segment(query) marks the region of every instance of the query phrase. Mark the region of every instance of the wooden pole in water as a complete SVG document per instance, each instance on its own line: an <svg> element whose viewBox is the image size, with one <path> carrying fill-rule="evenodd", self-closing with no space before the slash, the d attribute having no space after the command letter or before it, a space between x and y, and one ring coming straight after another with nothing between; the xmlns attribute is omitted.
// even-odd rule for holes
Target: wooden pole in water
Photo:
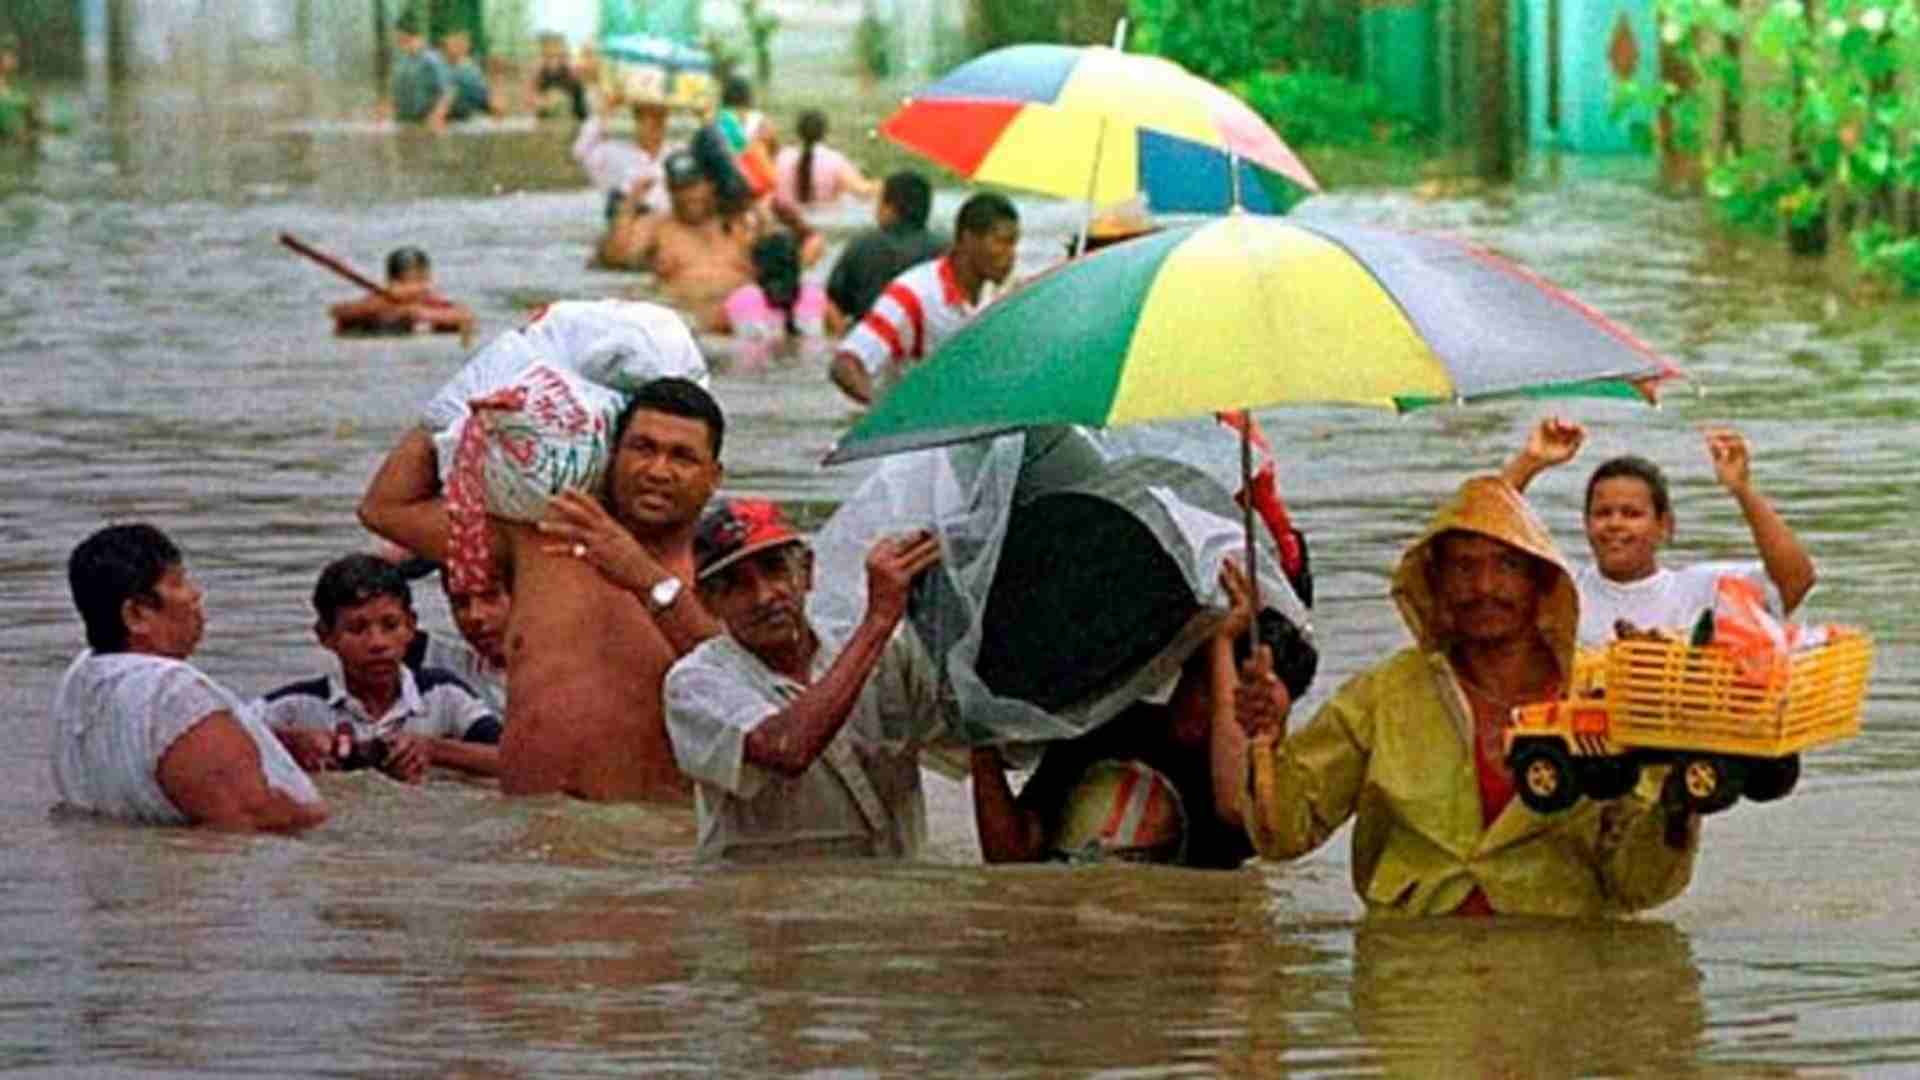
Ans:
<svg viewBox="0 0 1920 1080"><path fill-rule="evenodd" d="M395 303L402 302L382 285L361 274L339 259L316 249L288 233L282 232L278 241L292 250L314 261L367 290Z"/></svg>

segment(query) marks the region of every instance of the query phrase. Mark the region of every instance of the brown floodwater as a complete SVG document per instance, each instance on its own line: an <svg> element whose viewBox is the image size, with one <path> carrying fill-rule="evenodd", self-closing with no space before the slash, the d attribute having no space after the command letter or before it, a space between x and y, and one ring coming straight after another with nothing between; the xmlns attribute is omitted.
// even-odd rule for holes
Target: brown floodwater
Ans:
<svg viewBox="0 0 1920 1080"><path fill-rule="evenodd" d="M353 124L307 123L297 94L152 85L119 97L36 151L0 150L0 709L11 750L0 765L0 1068L55 1075L168 1074L555 1076L648 1073L905 1075L1904 1075L1920 1066L1920 617L1911 524L1920 433L1920 323L1911 304L1866 304L1836 270L1792 263L1766 243L1719 234L1696 203L1660 198L1633 169L1544 169L1513 190L1457 198L1361 187L1325 195L1303 213L1456 232L1523 261L1632 327L1694 375L1660 410L1600 402L1567 406L1595 431L1588 460L1634 449L1670 467L1681 521L1674 560L1746 554L1750 540L1699 449L1698 425L1732 421L1753 439L1758 479L1817 555L1821 580L1807 617L1865 625L1880 644L1863 736L1812 756L1794 797L1712 818L1690 891L1654 913L1626 922L1367 924L1350 888L1345 832L1306 861L1226 872L980 867L964 788L933 783L930 852L916 864L713 869L691 861L692 811L512 799L454 780L408 789L365 774L321 778L336 817L301 839L234 838L53 816L46 705L81 636L63 578L69 548L105 520L150 519L177 537L208 591L209 631L196 663L247 694L319 669L306 594L324 561L368 544L352 510L371 469L463 355L452 340L335 341L323 308L354 291L274 243L288 229L374 270L392 246L426 246L443 289L475 306L485 339L551 298L614 296L645 282L584 267L602 206L565 158L568 131L522 124L434 139ZM1522 438L1539 407L1519 404L1411 415L1317 408L1266 412L1289 498L1315 543L1323 674L1312 699L1406 639L1385 595L1388 569L1438 499L1466 472L1495 466ZM719 375L731 490L775 497L816 524L863 474L815 464L853 416L812 361ZM1024 200L1023 273L1057 259L1078 208ZM1570 550L1578 551L1579 468L1538 482L1537 501ZM823 220L837 241L865 222L850 206ZM431 586L419 590L428 625L449 625ZM948 221L961 193L945 191L935 217Z"/></svg>

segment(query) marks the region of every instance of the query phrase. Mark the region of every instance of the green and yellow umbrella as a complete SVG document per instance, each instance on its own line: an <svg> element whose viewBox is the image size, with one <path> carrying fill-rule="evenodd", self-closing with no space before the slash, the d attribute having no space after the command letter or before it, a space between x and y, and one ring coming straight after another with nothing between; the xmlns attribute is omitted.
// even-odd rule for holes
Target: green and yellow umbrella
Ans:
<svg viewBox="0 0 1920 1080"><path fill-rule="evenodd" d="M1397 409L1521 396L1638 397L1652 402L1659 383L1680 373L1668 360L1567 293L1496 255L1448 238L1363 225L1236 214L1212 221L1163 231L1065 264L994 303L897 384L836 446L829 463L951 443L1042 424L1111 425L1289 403L1339 403Z"/></svg>

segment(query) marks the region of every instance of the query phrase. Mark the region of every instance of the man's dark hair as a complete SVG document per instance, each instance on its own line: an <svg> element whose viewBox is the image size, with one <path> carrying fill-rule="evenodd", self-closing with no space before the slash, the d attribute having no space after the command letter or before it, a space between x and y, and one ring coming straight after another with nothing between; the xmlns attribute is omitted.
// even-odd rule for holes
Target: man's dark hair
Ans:
<svg viewBox="0 0 1920 1080"><path fill-rule="evenodd" d="M389 283L396 281L405 274L415 270L431 270L431 260L423 249L413 246L406 246L392 250L389 254L386 263L386 272Z"/></svg>
<svg viewBox="0 0 1920 1080"><path fill-rule="evenodd" d="M179 548L160 530L146 523L109 526L99 530L77 545L69 557L68 576L73 601L84 623L88 645L97 653L124 652L128 646L128 632L121 614L126 600L135 598L158 606L157 584L167 571L183 561Z"/></svg>
<svg viewBox="0 0 1920 1080"><path fill-rule="evenodd" d="M416 7L409 5L400 12L394 22L394 30L399 33L414 35L423 35L426 31L426 19L421 11Z"/></svg>
<svg viewBox="0 0 1920 1080"><path fill-rule="evenodd" d="M642 409L703 421L708 428L711 452L715 460L719 460L725 431L725 421L719 405L710 393L696 383L680 377L664 377L646 383L636 391L618 418L612 433L611 445L616 451L633 415Z"/></svg>
<svg viewBox="0 0 1920 1080"><path fill-rule="evenodd" d="M322 626L331 630L341 609L358 605L387 595L398 600L404 609L412 611L411 587L398 566L374 555L358 553L338 558L323 569L313 591L312 602Z"/></svg>
<svg viewBox="0 0 1920 1080"><path fill-rule="evenodd" d="M932 193L930 185L923 175L913 170L902 170L885 177L881 195L882 203L891 208L899 222L917 229L925 227L932 206Z"/></svg>
<svg viewBox="0 0 1920 1080"><path fill-rule="evenodd" d="M1596 487L1603 480L1622 477L1637 479L1645 483L1649 490L1656 517L1669 515L1671 511L1670 495L1666 478L1660 467L1646 458L1635 455L1623 455L1604 462L1594 470L1587 483L1583 505L1583 515L1590 511Z"/></svg>
<svg viewBox="0 0 1920 1080"><path fill-rule="evenodd" d="M1006 196L991 192L984 192L973 195L962 205L956 218L955 234L984 234L1003 222L1018 223L1019 217L1014 205Z"/></svg>
<svg viewBox="0 0 1920 1080"><path fill-rule="evenodd" d="M727 78L723 84L720 103L725 107L734 108L750 107L752 103L752 88L750 82L744 77L734 75Z"/></svg>

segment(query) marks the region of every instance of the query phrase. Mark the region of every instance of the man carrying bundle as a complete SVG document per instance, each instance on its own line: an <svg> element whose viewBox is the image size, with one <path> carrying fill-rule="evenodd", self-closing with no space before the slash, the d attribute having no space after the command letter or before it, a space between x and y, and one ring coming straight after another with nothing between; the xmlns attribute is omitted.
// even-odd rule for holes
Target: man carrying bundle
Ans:
<svg viewBox="0 0 1920 1080"><path fill-rule="evenodd" d="M513 598L506 634L507 683L512 687L501 749L501 786L507 795L559 792L604 801L685 799L690 787L674 764L661 709L661 683L672 662L719 629L689 588L694 576L692 541L695 519L720 480L724 421L717 402L694 381L670 376L642 384L608 428L604 468L546 498L539 521L507 518L489 490L482 495L458 451L443 495L434 436L423 426L405 435L376 473L360 505L361 520L373 531L427 557L449 562L459 576L498 574L511 582ZM668 370L698 364L698 355L677 316L651 305L625 305L645 310L642 331L663 336L647 362ZM592 354L595 342L588 337L578 352Z"/></svg>

